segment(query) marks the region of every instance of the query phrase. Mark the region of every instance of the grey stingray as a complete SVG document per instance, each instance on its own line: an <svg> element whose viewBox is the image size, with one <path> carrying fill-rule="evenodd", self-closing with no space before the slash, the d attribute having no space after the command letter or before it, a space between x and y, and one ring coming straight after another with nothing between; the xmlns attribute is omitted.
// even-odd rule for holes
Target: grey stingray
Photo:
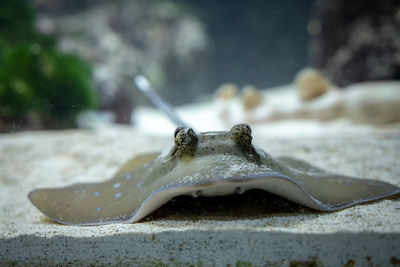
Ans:
<svg viewBox="0 0 400 267"><path fill-rule="evenodd" d="M137 157L126 163L115 175L112 179L102 183L78 184L56 189L38 189L29 193L29 198L36 207L54 221L65 224L80 225L94 225L120 222L135 223L177 195L212 196L240 193L250 189L262 189L314 209L325 211L334 211L361 203L386 197L400 193L400 188L394 185L376 180L352 178L327 172L302 161L285 157L275 159L252 143L251 128L245 124L239 124L227 132L207 132L196 134L191 128L179 127L175 132L175 145L160 154L150 154Z"/></svg>

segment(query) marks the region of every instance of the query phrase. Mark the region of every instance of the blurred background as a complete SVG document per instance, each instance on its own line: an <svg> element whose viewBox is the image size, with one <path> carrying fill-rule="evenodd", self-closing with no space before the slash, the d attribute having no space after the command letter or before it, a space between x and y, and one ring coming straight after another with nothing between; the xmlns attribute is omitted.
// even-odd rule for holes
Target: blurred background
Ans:
<svg viewBox="0 0 400 267"><path fill-rule="evenodd" d="M84 117L82 125L87 125L88 116L94 121L109 121L121 124L135 124L135 112L142 106L150 105L148 100L136 89L132 79L137 74L145 75L163 99L175 106L206 101L215 98L215 90L223 84L230 83L239 88L249 84L256 88L266 89L292 83L297 73L305 67L312 67L320 72L325 79L339 88L366 81L400 80L400 3L396 0L321 0L275 1L255 0L251 1L173 0L118 0L114 1L96 0L0 0L0 132L9 132L34 129L60 129L78 127L80 114L88 110L97 111Z"/></svg>

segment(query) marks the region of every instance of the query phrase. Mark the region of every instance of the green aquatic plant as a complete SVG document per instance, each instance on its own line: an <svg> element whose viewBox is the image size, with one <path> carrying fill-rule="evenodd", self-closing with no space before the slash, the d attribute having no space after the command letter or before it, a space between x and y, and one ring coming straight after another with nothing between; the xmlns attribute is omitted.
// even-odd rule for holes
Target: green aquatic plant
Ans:
<svg viewBox="0 0 400 267"><path fill-rule="evenodd" d="M42 34L34 29L34 10L28 1L19 0L9 1L0 0L0 115L0 131L9 131L13 129L36 128L63 128L75 126L76 115L82 110L95 107L97 100L97 96L92 84L91 67L75 55L65 53L57 50L54 36Z"/></svg>

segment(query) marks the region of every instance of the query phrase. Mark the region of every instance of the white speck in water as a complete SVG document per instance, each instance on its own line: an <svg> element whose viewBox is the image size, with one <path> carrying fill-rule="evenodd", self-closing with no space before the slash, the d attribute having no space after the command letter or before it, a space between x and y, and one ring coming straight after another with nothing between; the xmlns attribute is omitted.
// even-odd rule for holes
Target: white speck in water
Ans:
<svg viewBox="0 0 400 267"><path fill-rule="evenodd" d="M122 194L122 192L120 192L116 194L115 193L114 198L119 198Z"/></svg>
<svg viewBox="0 0 400 267"><path fill-rule="evenodd" d="M136 184L137 188L141 188L142 186L142 184L143 183L139 182Z"/></svg>
<svg viewBox="0 0 400 267"><path fill-rule="evenodd" d="M97 192L97 191L93 193L93 196L100 196L100 192Z"/></svg>
<svg viewBox="0 0 400 267"><path fill-rule="evenodd" d="M132 175L130 174L128 174L124 177L127 179L131 179L132 177Z"/></svg>
<svg viewBox="0 0 400 267"><path fill-rule="evenodd" d="M96 208L96 211L101 211L102 209L103 208L100 207Z"/></svg>
<svg viewBox="0 0 400 267"><path fill-rule="evenodd" d="M121 183L115 183L112 187L115 189L120 187L121 185Z"/></svg>

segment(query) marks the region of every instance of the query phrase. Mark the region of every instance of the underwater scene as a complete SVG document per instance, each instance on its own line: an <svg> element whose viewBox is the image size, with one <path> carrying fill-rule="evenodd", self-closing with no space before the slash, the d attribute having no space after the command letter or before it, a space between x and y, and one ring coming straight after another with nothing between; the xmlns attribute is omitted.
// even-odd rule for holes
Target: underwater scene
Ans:
<svg viewBox="0 0 400 267"><path fill-rule="evenodd" d="M278 121L293 120L332 120L344 118L351 122L373 125L392 124L400 121L399 79L400 75L399 42L399 15L395 1L346 3L304 0L295 2L253 1L243 5L242 1L231 1L228 5L214 1L116 1L112 4L105 1L45 1L1 1L0 48L0 132L7 132L37 129L91 128L111 124L123 124L146 129L147 116L154 117L151 100L140 92L134 82L136 75L144 75L159 96L198 125L209 124L211 128L229 128L235 121L267 125ZM159 128L167 127L168 123L163 120L161 115Z"/></svg>
<svg viewBox="0 0 400 267"><path fill-rule="evenodd" d="M373 1L315 0L283 1L141 0L0 0L0 265L70 265L89 266L118 265L141 266L399 266L400 260L400 2L395 0ZM90 247L92 253L81 253Z"/></svg>

